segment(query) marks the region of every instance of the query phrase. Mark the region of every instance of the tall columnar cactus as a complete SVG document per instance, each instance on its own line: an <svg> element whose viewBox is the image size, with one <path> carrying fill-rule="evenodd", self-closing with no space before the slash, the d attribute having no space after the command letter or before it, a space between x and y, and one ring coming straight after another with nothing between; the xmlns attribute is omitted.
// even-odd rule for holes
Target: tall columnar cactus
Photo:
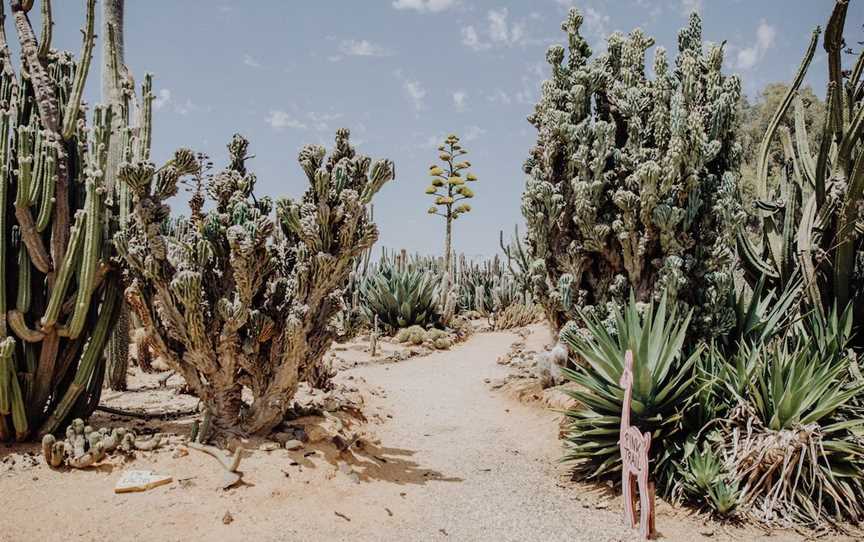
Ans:
<svg viewBox="0 0 864 542"><path fill-rule="evenodd" d="M474 192L467 184L477 181L477 175L467 171L471 166L470 162L461 159L467 152L459 142L459 138L451 133L446 139L442 145L438 147L439 157L443 167L436 164L431 165L428 172L432 179L426 193L434 198L434 205L427 210L429 214L441 216L445 218L445 237L444 270L450 270L452 248L452 222L461 215L471 211L471 206L465 201L474 197ZM449 274L445 276L445 281L450 279Z"/></svg>
<svg viewBox="0 0 864 542"><path fill-rule="evenodd" d="M51 49L52 20L50 2L42 1L42 36L38 41L27 15L34 2L10 1L22 55L21 72L16 74L4 32L0 32L0 275L0 439L53 432L76 416L87 416L98 403L104 369L102 352L120 300L115 273L111 271L108 235L113 224L112 199L107 197L113 170L107 165L113 142L112 131L122 130L121 150L130 156L145 154L149 146L149 121L150 79L145 80L144 98L139 125L114 127L115 111L111 108L95 106L89 126L82 108L82 96L95 43L95 0L87 0L83 49L77 63L70 53ZM0 3L0 23L6 20Z"/></svg>
<svg viewBox="0 0 864 542"><path fill-rule="evenodd" d="M864 54L860 54L852 70L841 70L841 55L844 47L843 34L848 1L838 0L826 28L823 45L828 55L827 106L818 150L810 148L801 99L797 94L816 50L821 29L816 29L794 80L772 120L760 146L757 170L757 189L759 200L754 204L762 222L762 243L754 243L742 228L738 235L739 252L746 271L754 282L764 278L768 285L783 288L802 279L808 304L826 314L835 305L841 309L852 303L858 325L864 322L864 204L864 91ZM768 173L769 150L778 133L783 146L787 166L780 172L777 192L770 199L766 189ZM780 121L794 105L795 141L786 127L780 127Z"/></svg>
<svg viewBox="0 0 864 542"><path fill-rule="evenodd" d="M568 40L567 48L557 45L547 51L552 77L543 83L540 100L529 120L538 130L537 143L523 166L528 177L521 207L528 226L528 242L537 299L544 304L550 321L558 328L577 315L573 309L579 305L603 318L611 307L625 304L631 288L640 302L658 299L664 289L671 300L695 309L693 331L702 336L715 336L731 325L733 313L726 300L732 288L732 270L735 260L735 230L744 216L736 197L741 149L736 136L736 110L740 96L740 80L722 73L723 44L703 48L700 18L694 14L678 35L679 56L670 68L664 48L656 51L652 80L646 75L645 54L655 41L636 29L626 36L616 32L608 38L608 52L595 58L579 31L584 18L573 8L562 25Z"/></svg>
<svg viewBox="0 0 864 542"><path fill-rule="evenodd" d="M356 259L377 240L377 227L369 220L367 207L383 184L393 178L393 164L388 159L373 163L350 146L347 129L337 131L335 149L326 160L323 146L303 147L298 158L310 185L300 200L283 199L276 203L276 220L271 219L272 199L253 195L256 177L246 169L248 142L238 134L229 145L231 162L227 169L207 179L207 193L214 203L211 211L198 211L192 224L171 236L163 233L162 225L170 210L164 201L176 194L179 177L197 171L198 164L191 152L181 149L167 166L157 170L148 160L131 161L121 166L121 179L131 187L134 204L132 218L127 228L114 239L131 281L125 295L142 322L148 344L195 390L212 416L213 427L224 433L265 434L281 422L301 381L313 378L337 332L332 320L342 306L341 297ZM243 400L244 387L250 392L251 404Z"/></svg>

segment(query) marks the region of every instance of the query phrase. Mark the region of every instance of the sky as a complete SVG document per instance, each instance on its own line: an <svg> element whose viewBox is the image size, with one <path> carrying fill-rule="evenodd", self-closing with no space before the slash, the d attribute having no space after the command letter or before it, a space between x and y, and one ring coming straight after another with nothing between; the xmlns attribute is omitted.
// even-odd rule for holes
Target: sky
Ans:
<svg viewBox="0 0 864 542"><path fill-rule="evenodd" d="M139 82L146 71L155 75L154 160L159 165L180 145L210 154L218 168L226 163L225 145L236 131L250 139L258 194L300 196L307 182L295 158L304 143L331 145L336 128L349 127L357 150L374 158L390 158L396 163L396 179L384 187L375 200L375 218L381 233L379 245L433 254L443 252L444 219L425 213L431 202L425 194L428 166L437 159L436 148L450 132L460 136L478 178L471 212L461 217L454 226L454 249L475 257L497 253L499 230L509 236L522 219L519 207L524 181L521 165L536 136L527 120L549 69L544 59L548 45L566 42L560 24L572 4L586 16L582 32L595 50L603 50L607 34L640 27L674 55L678 32L692 10L702 13L705 41L727 41L725 71L741 75L745 92L752 97L767 83L792 80L814 27L826 23L834 0L331 0L259 0L243 2L218 0L126 0L125 61ZM79 52L85 0L55 0L55 47ZM827 65L820 45L806 82L823 97ZM864 0L852 0L847 20L848 33L859 41L864 17ZM88 82L86 97L91 104L100 99L98 54ZM6 31L14 37L10 20Z"/></svg>

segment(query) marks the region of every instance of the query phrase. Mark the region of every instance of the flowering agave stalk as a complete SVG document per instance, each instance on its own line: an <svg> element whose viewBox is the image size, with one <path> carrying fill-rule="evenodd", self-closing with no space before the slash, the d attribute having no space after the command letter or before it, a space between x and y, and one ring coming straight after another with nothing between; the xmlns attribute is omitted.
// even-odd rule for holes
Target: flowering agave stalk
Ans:
<svg viewBox="0 0 864 542"><path fill-rule="evenodd" d="M640 303L658 299L665 290L670 302L695 309L691 328L696 336L716 336L733 324L733 312L727 301L732 290L736 227L745 215L737 202L738 166L742 155L736 128L736 111L740 97L740 80L722 73L723 44L703 48L700 18L694 14L678 35L679 55L671 68L664 49L657 48L652 79L646 73L645 54L655 41L637 29L626 36L616 32L608 38L608 52L592 59L590 47L580 33L583 17L573 8L562 26L567 35L568 46L553 45L546 53L552 76L543 83L541 96L529 120L538 130L537 142L523 168L528 176L521 207L528 226L528 243L536 296L557 328L577 316L574 307L581 306L605 318L612 306L623 307L631 289Z"/></svg>
<svg viewBox="0 0 864 542"><path fill-rule="evenodd" d="M449 272L451 265L452 243L452 222L463 214L471 211L471 206L465 201L474 197L474 192L465 182L477 182L477 175L467 171L472 165L467 161L459 159L468 152L459 143L459 138L451 133L446 139L442 145L438 147L440 160L443 164L443 168L436 164L430 165L429 174L432 178L430 186L426 188L426 193L434 198L434 205L428 209L428 213L444 217L446 224L444 264L443 269ZM449 282L451 277L448 275L444 279Z"/></svg>
<svg viewBox="0 0 864 542"><path fill-rule="evenodd" d="M156 170L149 161L126 163L120 174L131 190L134 203L131 224L114 239L131 280L125 295L141 321L151 348L185 378L210 412L213 426L219 433L266 434L281 422L301 381L315 380L325 353L337 334L333 320L343 305L342 296L356 259L377 240L377 227L369 220L368 206L376 192L395 175L392 162L384 159L373 164L369 158L358 154L350 144L348 130L338 130L334 150L327 159L322 146L305 146L298 157L310 185L300 200L280 199L276 204L276 219L271 218L273 204L269 197L254 197L255 175L246 170L248 142L237 134L229 145L231 164L223 171L207 178L206 191L213 204L212 211L202 211L198 201L191 227L179 229L174 236L163 234L162 224L171 211L164 201L176 194L179 176L198 172L198 162L190 151L180 150L166 167ZM252 402L243 400L246 389Z"/></svg>

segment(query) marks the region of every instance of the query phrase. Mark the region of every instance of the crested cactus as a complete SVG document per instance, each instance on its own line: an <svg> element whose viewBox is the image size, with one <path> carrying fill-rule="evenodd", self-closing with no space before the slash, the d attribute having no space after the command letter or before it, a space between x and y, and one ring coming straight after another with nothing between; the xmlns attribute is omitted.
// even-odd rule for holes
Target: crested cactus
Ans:
<svg viewBox="0 0 864 542"><path fill-rule="evenodd" d="M523 166L528 177L521 207L528 226L528 243L535 296L542 303L552 324L558 328L577 316L574 309L579 306L604 318L612 307L622 307L632 289L640 303L659 298L664 289L672 301L696 311L692 327L697 336L715 336L733 324L733 313L727 302L732 286L732 269L735 263L735 230L744 215L737 198L738 170L741 152L736 133L736 110L740 96L740 80L722 73L723 44L703 49L700 18L694 14L678 37L679 55L671 68L664 49L656 49L652 80L646 73L645 54L655 41L637 29L626 36L616 32L608 38L608 52L595 58L580 31L584 18L573 8L562 25L568 40L567 48L555 44L546 52L552 77L543 83L541 96L529 120L538 130L537 143Z"/></svg>
<svg viewBox="0 0 864 542"><path fill-rule="evenodd" d="M161 227L170 210L165 201L177 193L179 177L200 171L193 153L181 149L167 166L157 170L148 160L124 162L119 178L129 186L134 204L129 224L114 240L130 281L125 296L141 321L146 338L156 354L183 376L211 414L213 430L218 434L266 434L281 422L301 381L315 379L326 351L337 335L331 321L341 307L341 295L357 258L377 240L377 228L368 217L368 206L376 193L395 173L390 160L374 162L354 151L347 130L338 130L335 147L328 158L323 146L304 146L298 159L310 185L300 200L281 199L275 204L276 219L271 218L273 203L269 197L254 197L255 175L247 170L248 142L237 134L229 144L230 164L224 171L206 178L206 193L214 204L210 211L199 209L187 228L178 228L174 236L166 235ZM243 399L247 389L252 402Z"/></svg>
<svg viewBox="0 0 864 542"><path fill-rule="evenodd" d="M145 79L143 100L137 125L131 127L113 107L95 106L88 124L82 105L82 96L95 44L95 0L87 0L82 53L76 62L70 53L51 49L52 18L49 1L42 2L43 33L38 41L28 16L34 2L9 2L22 54L21 72L16 73L4 31L0 32L0 264L0 350L0 440L54 432L76 416L87 416L98 403L104 370L102 352L120 301L117 277L110 264L111 246L107 237L116 221L110 187L116 171L107 164L110 151L136 156L149 151L149 126L150 78ZM135 93L131 91L125 103L130 107ZM120 68L115 64L112 73L119 78ZM0 3L0 24L6 20Z"/></svg>
<svg viewBox="0 0 864 542"><path fill-rule="evenodd" d="M864 170L864 96L861 79L864 74L864 54L860 54L852 70L841 70L841 56L844 46L843 34L848 1L838 0L827 25L824 37L824 48L828 54L828 80L826 110L818 149L810 149L802 102L798 93L818 45L820 29L815 30L797 73L763 138L757 158L757 198L754 211L762 223L762 243L754 243L743 228L739 228L737 240L743 267L754 284L762 279L770 287L783 288L803 281L806 304L826 315L834 305L841 309L852 304L857 325L864 321L864 266ZM776 193L767 195L769 151L778 134L783 147L786 164L779 172ZM795 137L780 122L791 107L794 113Z"/></svg>
<svg viewBox="0 0 864 542"><path fill-rule="evenodd" d="M442 216L445 220L445 236L444 269L446 273L450 269L452 250L452 223L462 215L471 211L471 206L465 201L474 198L474 192L468 184L477 181L478 177L474 173L467 171L471 166L470 162L461 159L467 152L456 135L450 134L439 148L439 158L444 167L434 164L429 167L429 174L432 180L425 193L434 198L434 204L428 210L428 214ZM452 278L447 274L445 280Z"/></svg>

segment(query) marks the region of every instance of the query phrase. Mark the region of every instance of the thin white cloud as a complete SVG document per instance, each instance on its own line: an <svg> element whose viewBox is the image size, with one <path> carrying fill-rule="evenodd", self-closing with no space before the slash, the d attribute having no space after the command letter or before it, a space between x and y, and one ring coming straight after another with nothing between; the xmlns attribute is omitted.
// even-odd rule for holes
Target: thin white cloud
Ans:
<svg viewBox="0 0 864 542"><path fill-rule="evenodd" d="M424 110L425 106L425 99L427 92L423 86L418 82L420 81L404 79L402 85L404 91L411 101L416 111Z"/></svg>
<svg viewBox="0 0 864 542"><path fill-rule="evenodd" d="M276 130L281 130L286 128L301 129L306 129L306 124L292 117L288 112L281 110L271 110L265 120L266 123Z"/></svg>
<svg viewBox="0 0 864 542"><path fill-rule="evenodd" d="M683 16L689 17L690 13L695 12L701 14L703 8L703 4L702 0L680 0L680 11Z"/></svg>
<svg viewBox="0 0 864 542"><path fill-rule="evenodd" d="M466 110L467 106L467 93L463 90L457 90L452 93L453 104L457 111L461 112Z"/></svg>
<svg viewBox="0 0 864 542"><path fill-rule="evenodd" d="M759 24L756 31L756 37L754 43L747 47L738 50L736 57L736 67L741 70L749 70L756 66L764 57L767 51L774 47L777 33L776 28L769 24L763 19Z"/></svg>
<svg viewBox="0 0 864 542"><path fill-rule="evenodd" d="M486 134L486 130L478 126L474 125L469 125L471 126L467 126L463 132L463 139L468 142L473 141Z"/></svg>
<svg viewBox="0 0 864 542"><path fill-rule="evenodd" d="M170 90L171 89L163 88L159 90L158 95L154 98L153 103L153 108L158 111L162 109L171 103L172 99L172 94Z"/></svg>
<svg viewBox="0 0 864 542"><path fill-rule="evenodd" d="M309 112L307 116L308 116L310 122L314 128L319 131L330 131L332 122L341 118L343 115L339 113L323 113Z"/></svg>
<svg viewBox="0 0 864 542"><path fill-rule="evenodd" d="M531 43L536 40L529 40L526 35L526 20L513 21L510 19L509 10L505 7L497 9L487 11L485 28L480 30L474 25L466 25L461 29L462 43L474 51L481 51L493 48L506 47Z"/></svg>
<svg viewBox="0 0 864 542"><path fill-rule="evenodd" d="M487 102L493 103L507 105L511 104L513 100L509 94L502 89L498 88L486 95Z"/></svg>
<svg viewBox="0 0 864 542"><path fill-rule="evenodd" d="M457 4L457 0L394 0L391 5L398 10L412 10L423 13L437 13L449 9Z"/></svg>
<svg viewBox="0 0 864 542"><path fill-rule="evenodd" d="M255 68L259 68L263 65L255 58L249 54L244 54L243 60L243 64Z"/></svg>
<svg viewBox="0 0 864 542"><path fill-rule="evenodd" d="M365 56L376 57L389 56L393 53L381 46L364 39L365 40L346 40L341 42L340 47L340 52L349 56Z"/></svg>

